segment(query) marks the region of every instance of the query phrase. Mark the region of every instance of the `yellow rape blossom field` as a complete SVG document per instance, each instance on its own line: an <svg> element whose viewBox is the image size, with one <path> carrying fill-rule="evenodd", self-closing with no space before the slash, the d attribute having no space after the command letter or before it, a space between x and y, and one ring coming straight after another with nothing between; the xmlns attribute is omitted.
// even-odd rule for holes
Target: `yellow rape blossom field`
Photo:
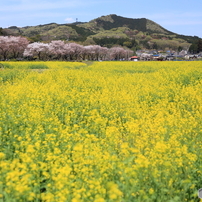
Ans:
<svg viewBox="0 0 202 202"><path fill-rule="evenodd" d="M5 68L0 70L0 201L7 202L180 202L184 201L191 202L199 201L198 191L202 186L202 61L182 62L96 62L89 64L74 62L58 62L1 62Z"/></svg>

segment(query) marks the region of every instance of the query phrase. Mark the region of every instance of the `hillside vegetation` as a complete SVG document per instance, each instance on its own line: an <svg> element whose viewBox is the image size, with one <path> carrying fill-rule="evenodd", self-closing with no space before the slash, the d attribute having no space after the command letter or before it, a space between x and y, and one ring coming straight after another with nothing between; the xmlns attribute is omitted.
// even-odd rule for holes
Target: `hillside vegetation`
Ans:
<svg viewBox="0 0 202 202"><path fill-rule="evenodd" d="M190 46L193 43L199 39L198 37L186 36L177 34L167 30L158 24L148 19L144 18L137 19L127 18L119 16L112 14L113 15L102 16L86 23L77 22L70 24L60 24L52 23L43 25L22 27L21 28L14 26L4 29L0 29L0 35L9 36L9 35L20 36L24 36L29 38L33 42L39 41L48 42L52 40L57 40L74 41L86 45L96 44L108 47L111 47L115 45L119 45L134 49L140 49L144 48L149 49L160 49L165 50L166 48L176 50L180 47L182 49L187 50Z"/></svg>

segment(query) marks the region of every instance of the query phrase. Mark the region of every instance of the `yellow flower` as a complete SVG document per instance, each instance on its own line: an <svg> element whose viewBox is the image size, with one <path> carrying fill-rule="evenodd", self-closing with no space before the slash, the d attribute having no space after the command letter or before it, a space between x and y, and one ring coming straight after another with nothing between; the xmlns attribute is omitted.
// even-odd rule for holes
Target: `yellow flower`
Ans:
<svg viewBox="0 0 202 202"><path fill-rule="evenodd" d="M28 145L27 150L25 150L29 153L31 153L35 152L34 146L32 145Z"/></svg>
<svg viewBox="0 0 202 202"><path fill-rule="evenodd" d="M3 63L14 68L0 71L1 83L1 91L0 96L2 113L0 111L0 134L3 147L0 148L0 167L1 175L0 190L2 186L9 200L24 201L64 202L68 200L75 202L89 201L100 202L111 201L115 202L137 200L147 201L156 197L155 192L162 192L163 187L168 185L169 194L163 196L162 201L168 201L178 195L183 202L189 199L177 184L187 185L195 197L194 189L198 186L195 182L195 174L201 175L201 167L196 162L200 157L202 147L200 139L200 123L202 111L202 97L201 88L202 62L167 62L161 63L152 61L147 63L115 62L94 62L90 67L83 63L54 61L40 62L13 62L7 61ZM49 70L41 72L21 70L33 65L44 65L49 66ZM156 183L160 185L158 191L150 186ZM43 193L38 193L40 184ZM187 176L186 180L182 180L182 176Z"/></svg>
<svg viewBox="0 0 202 202"><path fill-rule="evenodd" d="M73 202L80 202L82 201L78 198L74 198L70 201Z"/></svg>
<svg viewBox="0 0 202 202"><path fill-rule="evenodd" d="M152 188L149 189L149 193L151 196L154 192L154 189Z"/></svg>
<svg viewBox="0 0 202 202"><path fill-rule="evenodd" d="M83 145L79 143L75 145L74 148L75 151L82 151L83 149Z"/></svg>
<svg viewBox="0 0 202 202"><path fill-rule="evenodd" d="M5 154L1 152L0 153L0 159L4 159L5 158Z"/></svg>
<svg viewBox="0 0 202 202"><path fill-rule="evenodd" d="M93 201L96 202L105 202L105 199L103 198L97 198Z"/></svg>
<svg viewBox="0 0 202 202"><path fill-rule="evenodd" d="M113 199L117 199L117 195L113 193L112 192L109 196L109 198L113 200Z"/></svg>

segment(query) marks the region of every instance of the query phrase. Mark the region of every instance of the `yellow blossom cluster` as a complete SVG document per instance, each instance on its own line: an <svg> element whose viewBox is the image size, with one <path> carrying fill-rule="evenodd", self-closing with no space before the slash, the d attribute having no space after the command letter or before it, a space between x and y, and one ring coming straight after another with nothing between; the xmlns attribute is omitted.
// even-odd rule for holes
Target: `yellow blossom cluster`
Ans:
<svg viewBox="0 0 202 202"><path fill-rule="evenodd" d="M0 71L0 201L11 202L33 202L37 201L46 202L134 202L189 201L193 202L198 201L197 191L201 188L202 176L202 67L202 61L181 62L95 62L90 65L77 62L52 62L2 62L5 68ZM43 71L39 68L46 67Z"/></svg>

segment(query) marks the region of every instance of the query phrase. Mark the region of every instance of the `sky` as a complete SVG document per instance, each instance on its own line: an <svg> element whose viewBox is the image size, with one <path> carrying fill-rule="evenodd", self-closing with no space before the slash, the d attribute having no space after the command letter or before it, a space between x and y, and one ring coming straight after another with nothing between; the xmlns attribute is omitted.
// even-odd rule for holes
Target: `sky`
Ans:
<svg viewBox="0 0 202 202"><path fill-rule="evenodd" d="M202 0L172 0L168 1L158 0L96 0L0 0L0 27L5 28L11 26L15 26L19 27L40 25L51 23L59 23L57 24L71 23L76 21L85 22L89 22L89 21L99 17L111 14L115 14L119 16L130 18L146 18L155 22L170 31L179 34L202 37Z"/></svg>

